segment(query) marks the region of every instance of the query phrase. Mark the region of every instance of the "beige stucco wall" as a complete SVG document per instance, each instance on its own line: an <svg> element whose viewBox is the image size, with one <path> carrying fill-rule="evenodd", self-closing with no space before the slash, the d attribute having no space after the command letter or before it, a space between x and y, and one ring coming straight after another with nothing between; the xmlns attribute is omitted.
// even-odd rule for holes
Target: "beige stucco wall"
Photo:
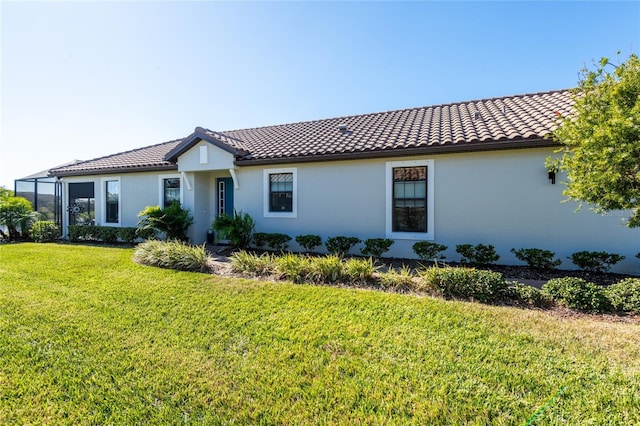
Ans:
<svg viewBox="0 0 640 426"><path fill-rule="evenodd" d="M551 185L544 167L544 159L554 152L550 149L515 150L402 158L291 164L271 166L235 167L237 187L234 192L234 208L250 214L255 219L257 232L282 232L294 237L301 234L317 234L324 238L341 235L363 238L385 238L387 198L385 188L387 161L434 160L434 241L448 246L447 260L458 261L455 244L493 244L501 257L499 263L519 264L509 249L537 247L554 251L563 262L563 268L573 268L567 256L578 250L601 250L625 255L626 259L614 269L619 272L638 273L640 268L634 254L640 251L640 229L627 229L621 219L628 216L628 212L614 212L605 216L596 215L586 207L575 213L576 203L563 203L561 174L556 185ZM199 149L198 145L179 158L179 169L195 169L182 174L182 201L196 219L188 234L194 243L202 243L216 214L216 177L230 177L231 160L228 153L213 146L208 145L209 165L200 165ZM96 224L102 224L103 210L103 178L119 177L121 184L121 226L136 226L138 212L147 206L160 204L160 175L179 172L128 173L64 178L64 209L68 204L66 183L75 182L95 182ZM280 167L296 168L297 182L297 216L293 218L264 217L263 198L264 169ZM414 257L412 246L415 240L397 240L387 255L397 257ZM290 248L299 249L293 240ZM63 216L66 230L67 212ZM359 246L352 252L359 253Z"/></svg>
<svg viewBox="0 0 640 426"><path fill-rule="evenodd" d="M597 215L586 207L576 213L577 203L562 203L562 174L555 185L550 184L544 165L545 158L554 152L550 149L529 149L418 157L286 165L297 169L298 213L296 218L266 218L263 213L263 169L271 167L240 167L237 172L241 187L235 192L235 207L253 215L259 232L282 232L292 236L309 233L317 234L323 237L343 235L365 238L385 238L385 162L418 159L433 159L435 171L435 241L450 247L446 253L448 260L459 260L454 245L464 243L493 244L501 257L499 263L521 263L509 252L511 248L541 248L555 251L564 268L574 267L566 257L578 250L601 250L622 254L628 257L615 268L621 272L637 273L639 268L635 255L640 249L640 229L628 229L621 221L629 212L615 212L606 216ZM411 247L415 241L397 240L388 255L398 257L415 257Z"/></svg>

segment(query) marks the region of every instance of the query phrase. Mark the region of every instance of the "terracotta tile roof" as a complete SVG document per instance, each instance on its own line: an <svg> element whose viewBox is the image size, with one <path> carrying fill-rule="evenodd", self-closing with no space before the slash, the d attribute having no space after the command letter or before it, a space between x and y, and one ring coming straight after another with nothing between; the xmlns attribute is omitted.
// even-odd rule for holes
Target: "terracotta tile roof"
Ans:
<svg viewBox="0 0 640 426"><path fill-rule="evenodd" d="M555 127L558 113L564 116L571 114L573 104L568 90L562 90L424 107L401 110L255 128L220 132L197 128L196 134L236 151L238 164L297 161L316 161L326 159L392 155L397 156L424 153L510 148L553 145L552 141L544 137ZM172 160L191 146L182 146L172 152Z"/></svg>
<svg viewBox="0 0 640 426"><path fill-rule="evenodd" d="M165 160L166 155L183 141L183 138L154 145L89 160L76 162L67 166L55 168L49 171L50 175L57 176L68 176L107 173L128 172L145 170L149 171L154 170L177 170L177 164Z"/></svg>
<svg viewBox="0 0 640 426"><path fill-rule="evenodd" d="M317 161L348 158L363 158L379 156L396 156L445 152L501 149L553 145L553 141L544 138L556 127L557 115L571 115L573 103L568 90L554 91L439 105L360 115L221 132L198 128L186 138L83 162L67 167L51 170L54 175L64 175L176 168L174 163L180 155L203 139L234 154L238 165L303 161Z"/></svg>

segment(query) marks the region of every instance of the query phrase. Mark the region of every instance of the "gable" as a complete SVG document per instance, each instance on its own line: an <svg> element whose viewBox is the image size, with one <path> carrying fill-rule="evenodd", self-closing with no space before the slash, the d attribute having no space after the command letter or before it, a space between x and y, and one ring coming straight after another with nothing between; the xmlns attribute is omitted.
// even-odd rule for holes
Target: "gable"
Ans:
<svg viewBox="0 0 640 426"><path fill-rule="evenodd" d="M189 172L215 170L226 170L234 168L234 155L207 141L203 140L199 140L191 145L192 146L177 157L178 171L183 172Z"/></svg>

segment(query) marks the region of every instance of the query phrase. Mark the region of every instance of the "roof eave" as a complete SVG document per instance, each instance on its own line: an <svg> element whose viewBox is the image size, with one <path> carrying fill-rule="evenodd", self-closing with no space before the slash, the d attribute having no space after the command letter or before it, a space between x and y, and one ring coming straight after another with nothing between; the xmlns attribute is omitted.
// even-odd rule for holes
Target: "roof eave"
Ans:
<svg viewBox="0 0 640 426"><path fill-rule="evenodd" d="M78 176L114 174L144 172L175 170L178 168L176 164L172 164L168 165L140 166L112 168L106 168L79 170L62 171L50 170L48 176L55 177L67 177Z"/></svg>
<svg viewBox="0 0 640 426"><path fill-rule="evenodd" d="M318 162L348 160L414 156L419 155L437 155L441 154L506 150L513 149L539 148L546 147L558 147L557 143L551 139L543 138L525 139L470 143L462 145L441 145L410 148L363 151L314 155L255 159L236 159L235 164L241 166Z"/></svg>

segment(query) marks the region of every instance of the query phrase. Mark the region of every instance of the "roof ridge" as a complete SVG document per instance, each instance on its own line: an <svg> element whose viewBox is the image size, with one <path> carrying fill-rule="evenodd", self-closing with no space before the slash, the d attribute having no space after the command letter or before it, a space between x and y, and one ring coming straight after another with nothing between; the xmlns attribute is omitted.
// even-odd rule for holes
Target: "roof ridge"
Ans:
<svg viewBox="0 0 640 426"><path fill-rule="evenodd" d="M245 128L220 131L211 131L226 135L226 132L234 132L249 131L272 128L284 127L303 124L307 124L340 119L348 119L366 116L370 116L382 114L396 113L415 110L428 109L432 109L456 105L470 104L482 102L486 102L512 98L517 98L565 92L570 92L571 88L567 89L556 89L548 91L538 92L534 92L495 97L478 99L473 99L462 101L430 105L426 105L407 108L366 113L331 117L316 119L277 124Z"/></svg>

